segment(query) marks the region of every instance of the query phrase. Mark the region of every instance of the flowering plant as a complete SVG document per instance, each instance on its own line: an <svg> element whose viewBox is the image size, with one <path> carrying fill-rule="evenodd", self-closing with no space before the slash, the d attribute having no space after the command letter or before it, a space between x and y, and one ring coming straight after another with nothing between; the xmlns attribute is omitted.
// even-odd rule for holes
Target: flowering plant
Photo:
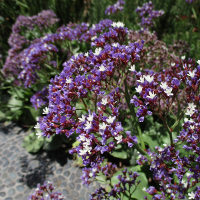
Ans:
<svg viewBox="0 0 200 200"><path fill-rule="evenodd" d="M102 183L101 187L91 195L91 199L168 199L172 200L179 199L200 199L200 168L199 164L200 158L200 115L199 111L200 95L200 61L188 59L183 55L172 50L157 38L155 33L149 32L153 25L153 19L164 14L164 11L154 11L152 2L148 2L136 10L142 18L141 25L143 31L134 31L125 26L124 23L110 20L103 20L96 24L92 25L86 23L76 24L68 24L57 29L55 33L42 34L38 37L21 43L20 36L17 45L13 45L17 54L4 67L3 72L11 74L18 85L23 84L29 91L33 89L35 93L31 99L33 106L38 109L41 115L35 127L42 144L45 137L51 139L56 136L63 136L69 140L74 139L70 152L80 159L83 167L82 182L88 184L96 180ZM124 1L119 1L114 5L105 10L108 14L123 9ZM53 22L50 19L50 25L56 21L53 14ZM46 185L44 191L49 191Z"/></svg>

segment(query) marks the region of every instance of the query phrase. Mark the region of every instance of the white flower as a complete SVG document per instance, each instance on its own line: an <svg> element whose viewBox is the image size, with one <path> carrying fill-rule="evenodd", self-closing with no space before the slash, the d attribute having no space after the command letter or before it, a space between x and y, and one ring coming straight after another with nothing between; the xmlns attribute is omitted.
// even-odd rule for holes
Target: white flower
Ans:
<svg viewBox="0 0 200 200"><path fill-rule="evenodd" d="M123 27L124 27L124 24L121 22L113 22L112 25L114 27L118 27L116 28Z"/></svg>
<svg viewBox="0 0 200 200"><path fill-rule="evenodd" d="M172 68L174 65L175 67L175 63L171 63Z"/></svg>
<svg viewBox="0 0 200 200"><path fill-rule="evenodd" d="M169 87L164 91L167 95L168 96L173 96L172 90L173 89Z"/></svg>
<svg viewBox="0 0 200 200"><path fill-rule="evenodd" d="M102 65L99 67L99 71L103 72L104 71L107 69Z"/></svg>
<svg viewBox="0 0 200 200"><path fill-rule="evenodd" d="M87 58L89 55L89 53L87 52L84 54Z"/></svg>
<svg viewBox="0 0 200 200"><path fill-rule="evenodd" d="M185 60L185 56L182 56L181 59L184 60Z"/></svg>
<svg viewBox="0 0 200 200"><path fill-rule="evenodd" d="M89 114L88 118L86 119L91 122L92 120L93 122L93 114Z"/></svg>
<svg viewBox="0 0 200 200"><path fill-rule="evenodd" d="M121 143L122 141L122 135L119 135L114 138L117 140L117 144Z"/></svg>
<svg viewBox="0 0 200 200"><path fill-rule="evenodd" d="M138 82L143 83L144 83L144 77L142 75L138 81L137 79Z"/></svg>
<svg viewBox="0 0 200 200"><path fill-rule="evenodd" d="M94 36L90 39L93 41L98 37L96 36Z"/></svg>
<svg viewBox="0 0 200 200"><path fill-rule="evenodd" d="M112 124L114 121L116 117L117 116L111 117L113 116L109 116L107 120L106 118L106 120L108 124Z"/></svg>
<svg viewBox="0 0 200 200"><path fill-rule="evenodd" d="M36 130L36 135L39 139L42 135L42 132L40 128L40 125L37 121L37 123L34 127Z"/></svg>
<svg viewBox="0 0 200 200"><path fill-rule="evenodd" d="M192 119L184 118L184 122L186 123L187 122L193 123L194 121Z"/></svg>
<svg viewBox="0 0 200 200"><path fill-rule="evenodd" d="M186 181L183 180L182 183L185 188L187 188L187 184L188 185Z"/></svg>
<svg viewBox="0 0 200 200"><path fill-rule="evenodd" d="M164 90L165 90L169 87L168 86L166 82L161 82L161 83L160 87Z"/></svg>
<svg viewBox="0 0 200 200"><path fill-rule="evenodd" d="M40 129L40 125L38 121L37 124L33 127L36 129Z"/></svg>
<svg viewBox="0 0 200 200"><path fill-rule="evenodd" d="M102 124L99 124L99 130L101 130L105 131L105 130L107 126L108 125L103 122Z"/></svg>
<svg viewBox="0 0 200 200"><path fill-rule="evenodd" d="M136 88L136 92L140 93L142 91L143 87L140 85Z"/></svg>
<svg viewBox="0 0 200 200"><path fill-rule="evenodd" d="M199 61L198 59L197 64L200 65L200 60Z"/></svg>
<svg viewBox="0 0 200 200"><path fill-rule="evenodd" d="M84 135L80 135L79 138L80 141L85 141L85 136Z"/></svg>
<svg viewBox="0 0 200 200"><path fill-rule="evenodd" d="M135 70L135 65L132 65L129 70L129 71L134 72Z"/></svg>
<svg viewBox="0 0 200 200"><path fill-rule="evenodd" d="M42 137L42 131L41 130L37 130L36 132L36 136L39 138Z"/></svg>
<svg viewBox="0 0 200 200"><path fill-rule="evenodd" d="M99 55L102 49L103 48L96 48L95 51L94 55L97 55L95 56Z"/></svg>
<svg viewBox="0 0 200 200"><path fill-rule="evenodd" d="M42 46L45 48L49 47L48 46L46 43Z"/></svg>
<svg viewBox="0 0 200 200"><path fill-rule="evenodd" d="M193 103L189 103L185 114L190 116L190 117L195 113L196 105Z"/></svg>
<svg viewBox="0 0 200 200"><path fill-rule="evenodd" d="M119 43L113 43L112 45L113 47L117 47Z"/></svg>
<svg viewBox="0 0 200 200"><path fill-rule="evenodd" d="M191 77L192 78L194 78L196 71L196 69L192 71L189 71L187 75Z"/></svg>
<svg viewBox="0 0 200 200"><path fill-rule="evenodd" d="M143 186L142 191L146 191L146 187L144 187Z"/></svg>
<svg viewBox="0 0 200 200"><path fill-rule="evenodd" d="M108 102L107 98L103 98L101 102L101 104L106 105Z"/></svg>
<svg viewBox="0 0 200 200"><path fill-rule="evenodd" d="M46 106L43 110L43 113L41 114L46 114L46 116L49 112L49 108L47 107Z"/></svg>
<svg viewBox="0 0 200 200"><path fill-rule="evenodd" d="M195 126L193 124L192 126L191 124L190 129L194 130Z"/></svg>
<svg viewBox="0 0 200 200"><path fill-rule="evenodd" d="M72 79L70 78L66 78L66 83L70 84L72 81Z"/></svg>
<svg viewBox="0 0 200 200"><path fill-rule="evenodd" d="M79 151L79 155L82 156L88 153L89 154L91 154L92 147L86 146L84 146L84 148L80 150Z"/></svg>
<svg viewBox="0 0 200 200"><path fill-rule="evenodd" d="M85 138L85 143L84 141L83 146L89 146L91 142L91 139L87 138Z"/></svg>
<svg viewBox="0 0 200 200"><path fill-rule="evenodd" d="M29 63L30 60L29 57L26 57L25 59L26 63Z"/></svg>
<svg viewBox="0 0 200 200"><path fill-rule="evenodd" d="M88 130L92 128L92 123L87 121L85 125L85 130Z"/></svg>
<svg viewBox="0 0 200 200"><path fill-rule="evenodd" d="M90 147L91 139L90 138L86 138L83 134L81 138L79 135L81 141L85 141L83 143L83 150L82 148L79 152L79 156L80 154L81 156L87 154L87 153L90 154L92 149L91 145Z"/></svg>
<svg viewBox="0 0 200 200"><path fill-rule="evenodd" d="M188 194L189 199L195 199L195 193L193 192L189 193Z"/></svg>
<svg viewBox="0 0 200 200"><path fill-rule="evenodd" d="M151 83L154 79L154 77L149 75L145 75L144 78L145 78L147 82Z"/></svg>
<svg viewBox="0 0 200 200"><path fill-rule="evenodd" d="M151 99L152 99L157 95L155 93L150 91L149 93L150 94L146 96Z"/></svg>
<svg viewBox="0 0 200 200"><path fill-rule="evenodd" d="M81 118L78 118L80 122L84 122L86 119L86 118L83 114Z"/></svg>

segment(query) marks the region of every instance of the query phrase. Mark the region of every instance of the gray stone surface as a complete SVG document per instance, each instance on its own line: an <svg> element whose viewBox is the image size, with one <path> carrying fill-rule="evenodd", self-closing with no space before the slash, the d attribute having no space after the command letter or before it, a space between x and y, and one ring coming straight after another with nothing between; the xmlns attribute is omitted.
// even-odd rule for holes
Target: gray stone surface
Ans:
<svg viewBox="0 0 200 200"><path fill-rule="evenodd" d="M46 181L51 181L57 189L55 190L62 192L66 200L89 200L89 194L95 190L95 184L88 187L83 185L80 178L81 174L81 169L75 166L73 160L69 159L64 149L62 149L52 152L43 152L39 154L29 154L22 146L24 136L29 134L13 124L6 124L1 123L0 126L0 200L27 200L29 196L34 190L38 183L42 184Z"/></svg>

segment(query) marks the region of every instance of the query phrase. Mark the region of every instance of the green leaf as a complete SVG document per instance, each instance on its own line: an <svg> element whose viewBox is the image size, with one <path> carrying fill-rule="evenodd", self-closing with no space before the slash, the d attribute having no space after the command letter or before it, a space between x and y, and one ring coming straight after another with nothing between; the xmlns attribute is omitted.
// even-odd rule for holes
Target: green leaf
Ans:
<svg viewBox="0 0 200 200"><path fill-rule="evenodd" d="M122 151L114 151L111 153L110 154L114 157L122 159L127 159L128 157L128 152L124 150L120 150Z"/></svg>
<svg viewBox="0 0 200 200"><path fill-rule="evenodd" d="M61 148L62 142L63 144L61 137L58 135L54 135L54 136L49 137L51 138L45 138L43 149L48 151L52 151L58 149L60 146Z"/></svg>
<svg viewBox="0 0 200 200"><path fill-rule="evenodd" d="M25 136L22 146L30 153L37 153L42 147L44 143L44 138L42 137L38 138L35 133L32 133L27 136Z"/></svg>
<svg viewBox="0 0 200 200"><path fill-rule="evenodd" d="M8 102L8 104L10 108L11 111L14 112L20 109L23 105L21 100L18 100L16 96L12 96Z"/></svg>
<svg viewBox="0 0 200 200"><path fill-rule="evenodd" d="M96 180L102 184L106 184L106 176L102 174L100 174L96 176Z"/></svg>

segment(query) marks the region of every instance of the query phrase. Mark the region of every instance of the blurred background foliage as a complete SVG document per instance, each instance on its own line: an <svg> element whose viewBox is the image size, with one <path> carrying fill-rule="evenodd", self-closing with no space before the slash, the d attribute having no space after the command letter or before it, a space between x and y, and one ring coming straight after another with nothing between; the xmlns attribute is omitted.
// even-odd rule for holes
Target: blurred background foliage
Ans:
<svg viewBox="0 0 200 200"><path fill-rule="evenodd" d="M123 12L109 16L105 16L105 8L110 5L116 2L115 0L44 0L0 0L0 53L4 62L9 46L7 42L12 26L19 15L31 16L36 14L45 9L52 9L56 14L60 20L58 25L66 24L70 22L81 22L83 21L95 24L101 19L110 18L116 21L117 20L123 21L127 27L134 29L139 28L138 23L138 14L134 12L138 5L141 6L145 2L149 2L146 0L126 0L125 8ZM199 58L200 48L200 39L199 35L200 31L200 2L198 1L191 4L186 3L185 0L167 0L163 1L157 0L152 0L156 10L164 9L165 13L159 20L155 27L153 28L157 33L159 38L169 44L176 40L182 40L189 43L191 50L188 57Z"/></svg>

